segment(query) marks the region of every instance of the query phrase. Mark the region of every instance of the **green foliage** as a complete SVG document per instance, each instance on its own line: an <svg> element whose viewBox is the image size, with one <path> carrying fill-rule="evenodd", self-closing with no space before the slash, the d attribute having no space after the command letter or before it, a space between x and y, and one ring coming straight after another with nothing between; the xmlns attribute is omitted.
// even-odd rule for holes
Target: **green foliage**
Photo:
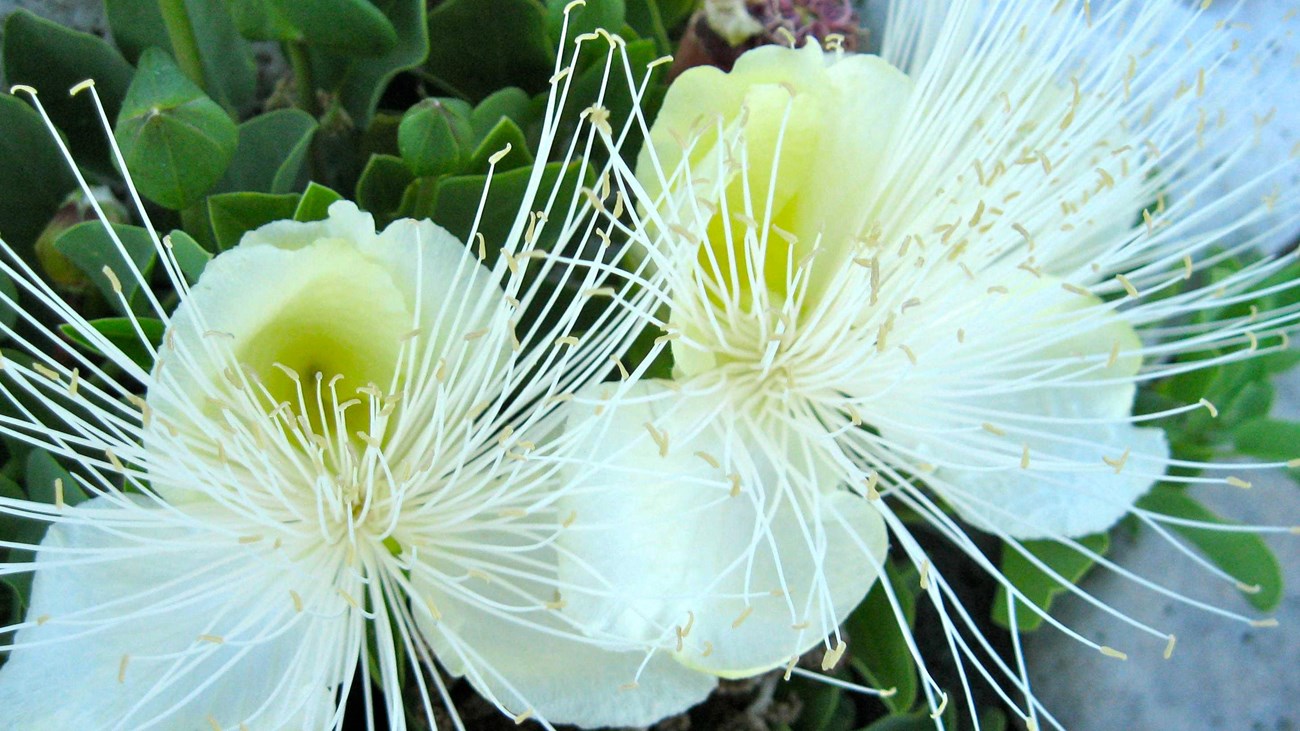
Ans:
<svg viewBox="0 0 1300 731"><path fill-rule="evenodd" d="M399 217L399 211L405 190L414 181L415 176L403 159L392 155L374 154L370 159L358 182L355 196L358 205L374 214L378 220L386 223Z"/></svg>
<svg viewBox="0 0 1300 731"><path fill-rule="evenodd" d="M18 319L18 313L15 308L19 302L17 289L12 281L8 276L0 274L0 293L7 302L14 303L14 306L10 306L0 303L0 323L7 327L12 327Z"/></svg>
<svg viewBox="0 0 1300 731"><path fill-rule="evenodd" d="M480 217L478 230L484 237L492 257L505 241L516 219L532 169L528 167L494 175L491 182L491 187ZM440 184L437 190L436 206L430 217L463 241L468 241L474 220L479 212L479 204L487 176L468 175L448 178ZM550 163L544 167L541 179L542 190L549 190L560 181L558 200L567 200L581 184L591 184L588 168L580 163L573 163L566 167L559 163ZM555 224L546 227L539 232L536 246L540 249L550 249L559 236L559 226Z"/></svg>
<svg viewBox="0 0 1300 731"><path fill-rule="evenodd" d="M225 192L244 191L281 194L299 191L306 183L306 164L313 137L318 125L311 116L297 109L281 109L255 117L239 125L237 146L229 167L215 189Z"/></svg>
<svg viewBox="0 0 1300 731"><path fill-rule="evenodd" d="M380 56L389 52L398 44L398 32L388 17L367 0L315 0L309 3L298 0L228 0L237 28L247 38L257 40L302 42L312 46L327 48L335 52L365 56Z"/></svg>
<svg viewBox="0 0 1300 731"><path fill-rule="evenodd" d="M155 360L140 338L142 332L155 349L161 344L165 329L162 321L151 318L136 318L140 329L139 334L129 319L124 317L94 319L88 323L100 334L137 364L148 371ZM103 356L103 352L93 344L80 332L68 325L62 325L61 330L68 338L92 353Z"/></svg>
<svg viewBox="0 0 1300 731"><path fill-rule="evenodd" d="M346 110L353 124L362 129L368 127L385 89L397 74L421 66L431 50L424 0L374 0L373 4L385 17L397 33L396 44L380 55L359 56L322 50L313 56L312 63L319 87L327 90L335 95ZM298 0L283 0L287 4Z"/></svg>
<svg viewBox="0 0 1300 731"><path fill-rule="evenodd" d="M121 244L121 250L101 223L93 221L76 225L64 232L55 242L54 247L86 276L112 308L120 313L125 314L122 304L122 298L134 308L139 297L140 287L137 278L131 273L133 268L143 276L148 277L156 258L156 251L150 233L145 228L113 223L112 228ZM105 272L106 268L111 270L121 288L121 299L117 294L113 282ZM123 249L130 258L130 264L123 255Z"/></svg>
<svg viewBox="0 0 1300 731"><path fill-rule="evenodd" d="M88 497L73 477L51 456L43 450L32 449L25 459L13 459L5 468L5 472L21 478L25 487L21 487L9 477L0 476L0 496L13 499L28 499L48 504L57 504L55 481L60 480L62 487L62 500L65 505L76 505L85 501ZM41 541L47 528L44 522L0 514L0 535L7 541L36 545ZM0 575L0 583L8 587L16 605L13 609L20 611L25 609L29 601L32 576L26 573ZM0 560L18 563L30 561L35 557L33 552L21 549L0 549Z"/></svg>
<svg viewBox="0 0 1300 731"><path fill-rule="evenodd" d="M571 42L575 37L602 29L616 33L624 27L626 10L624 0L586 0L585 4L574 8L569 14L566 41ZM546 8L546 31L554 46L559 44L564 26L564 9L573 0L545 0Z"/></svg>
<svg viewBox="0 0 1300 731"><path fill-rule="evenodd" d="M244 111L252 104L256 90L257 71L251 46L238 33L225 0L182 0L196 45L195 51L202 69L203 90L214 100L231 111ZM160 48L172 54L174 47L158 1L142 2L138 0L104 0L105 10L114 39L125 56L134 63L147 48Z"/></svg>
<svg viewBox="0 0 1300 731"><path fill-rule="evenodd" d="M1233 431L1234 448L1241 454L1271 461L1288 462L1300 457L1300 423L1266 418L1247 420Z"/></svg>
<svg viewBox="0 0 1300 731"><path fill-rule="evenodd" d="M470 120L472 109L468 103L455 99L426 99L409 109L403 117L398 130L398 145L402 159L416 176L431 176L458 171L470 152L469 147L475 135Z"/></svg>
<svg viewBox="0 0 1300 731"><path fill-rule="evenodd" d="M298 206L300 194L250 193L232 193L213 195L208 198L208 214L219 251L231 248L238 244L243 234L273 221L292 218Z"/></svg>
<svg viewBox="0 0 1300 731"><path fill-rule="evenodd" d="M182 230L174 230L167 240L171 246L172 252L182 273L190 284L197 281L212 255L190 236Z"/></svg>
<svg viewBox="0 0 1300 731"><path fill-rule="evenodd" d="M881 699L891 713L904 713L910 710L917 700L919 681L914 659L896 613L882 584L878 581L861 605L850 615L845 625L850 651L849 665L871 686L882 689L894 689L895 693ZM896 570L892 564L886 564L886 576L898 605L898 610L909 629L914 626L919 577L914 568L904 571Z"/></svg>
<svg viewBox="0 0 1300 731"><path fill-rule="evenodd" d="M293 221L306 222L322 220L328 218L328 209L331 204L343 198L340 194L329 188L313 182L309 184L307 188L302 195L292 215Z"/></svg>
<svg viewBox="0 0 1300 731"><path fill-rule="evenodd" d="M1213 563L1238 580L1248 601L1259 611L1271 611L1280 604L1283 593L1283 579L1280 565L1276 557L1259 535L1249 532L1235 532L1171 524L1171 528L1198 548ZM1139 508L1181 519L1216 524L1229 524L1175 486L1161 483L1137 502Z"/></svg>
<svg viewBox="0 0 1300 731"><path fill-rule="evenodd" d="M443 0L429 14L430 43L428 58L424 68L432 81L453 94L472 101L482 100L498 89L515 85L531 93L541 92L554 71L555 54L547 35L546 8L537 0Z"/></svg>
<svg viewBox="0 0 1300 731"><path fill-rule="evenodd" d="M26 258L33 258L32 248L37 238L66 196L77 184L63 161L56 145L36 112L24 102L12 96L0 94L0 142L0 169L11 179L24 181L21 187L15 186L0 193L0 234L7 243Z"/></svg>
<svg viewBox="0 0 1300 731"><path fill-rule="evenodd" d="M1049 610L1055 597L1067 589L1064 585L1036 565L1020 550L1008 544L1003 546L1000 570L1005 577L1036 606L1045 611ZM1020 548L1054 571L1071 584L1077 583L1094 564L1094 559L1070 546L1052 541L1021 541ZM1043 617L1024 605L1021 599L1016 609L1016 625L1019 632L1035 630L1043 623ZM993 619L999 626L1010 627L1007 590L999 585L993 608ZM1104 555L1109 547L1109 534L1095 534L1078 539L1078 544L1099 555Z"/></svg>
<svg viewBox="0 0 1300 731"><path fill-rule="evenodd" d="M150 48L142 54L139 68L131 83L115 128L115 136L137 186L143 195L168 208L181 209L193 204L221 178L232 159L238 143L238 128L224 111L187 78L166 54Z"/></svg>
<svg viewBox="0 0 1300 731"><path fill-rule="evenodd" d="M114 173L109 147L99 118L87 94L70 97L69 89L87 79L93 79L109 119L116 117L134 70L112 46L100 38L66 28L20 9L9 16L4 26L3 46L5 75L11 84L25 84L37 89L42 103L53 120L67 136L71 151L80 164L103 174ZM4 125L7 136L10 127ZM6 175L12 168L5 167Z"/></svg>
<svg viewBox="0 0 1300 731"><path fill-rule="evenodd" d="M797 681L792 681L803 704L802 714L790 726L791 731L851 731L855 728L856 713L853 703L842 688L833 685L802 678Z"/></svg>

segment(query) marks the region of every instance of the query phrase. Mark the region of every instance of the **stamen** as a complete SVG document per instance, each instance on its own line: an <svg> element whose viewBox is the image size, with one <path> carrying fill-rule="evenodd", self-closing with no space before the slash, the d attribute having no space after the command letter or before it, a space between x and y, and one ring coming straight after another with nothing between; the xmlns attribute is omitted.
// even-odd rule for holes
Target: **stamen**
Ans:
<svg viewBox="0 0 1300 731"><path fill-rule="evenodd" d="M1108 646L1102 645L1098 649L1103 655L1121 660L1127 660L1128 658L1127 654Z"/></svg>
<svg viewBox="0 0 1300 731"><path fill-rule="evenodd" d="M847 650L847 646L842 638L837 640L837 645L832 649L826 652L823 657L820 668L824 671L830 671L838 664Z"/></svg>
<svg viewBox="0 0 1300 731"><path fill-rule="evenodd" d="M747 606L742 612L732 623L731 626L733 629L737 629L750 617L754 610L754 606Z"/></svg>
<svg viewBox="0 0 1300 731"><path fill-rule="evenodd" d="M877 487L880 478L878 472L872 472L864 481L864 488L868 499L872 501L879 500L880 496Z"/></svg>

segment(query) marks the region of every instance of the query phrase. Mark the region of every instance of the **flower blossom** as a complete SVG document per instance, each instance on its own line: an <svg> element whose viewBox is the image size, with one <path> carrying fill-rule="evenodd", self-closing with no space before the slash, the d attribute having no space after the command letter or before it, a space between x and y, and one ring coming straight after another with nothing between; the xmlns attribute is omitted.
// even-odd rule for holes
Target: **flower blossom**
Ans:
<svg viewBox="0 0 1300 731"><path fill-rule="evenodd" d="M621 168L618 183L638 203L626 275L660 296L642 315L662 332L649 356L671 355L672 379L640 383L590 427L625 437L604 482L625 481L649 502L670 495L665 512L726 544L737 577L726 596L757 598L787 565L767 614L826 637L881 569L887 527L891 550L913 562L962 676L983 675L1029 724L1057 723L1033 697L1017 643L1014 661L995 653L907 521L917 516L1005 586L1013 604L1043 613L997 570L972 533L991 533L1068 588L1101 605L1036 558L1021 542L1046 538L1117 569L1078 540L1132 514L1167 537L1166 525L1215 527L1136 506L1157 481L1246 486L1223 465L1174 461L1159 419L1215 406L1201 399L1153 413L1133 412L1139 384L1284 349L1300 315L1292 305L1239 318L1223 308L1296 287L1296 281L1265 282L1287 262L1271 258L1211 281L1210 268L1271 232L1294 230L1300 214L1295 152L1223 199L1198 199L1251 144L1233 131L1272 90L1239 87L1228 65L1249 66L1229 24L1197 32L1174 3L1012 3L987 14L968 3L894 3L879 56L846 54L834 46L763 47L742 55L730 73L704 67L685 72L671 87L635 168ZM658 574L630 571L625 590L593 611L613 628L661 611ZM607 564L636 560L649 538L632 528L610 528L604 536ZM1172 648L1173 635L1107 608L1127 623ZM925 697L937 714L948 696L923 669ZM1079 635L1045 614L1043 619L1109 656L1125 653ZM1256 619L1179 596L1183 600L1248 624ZM752 657L721 670L772 667L771 647L762 664ZM1165 474L1171 465L1206 470L1207 475ZM828 668L846 648L827 639ZM1247 212L1221 224L1222 213L1246 202ZM728 494L747 509L719 507ZM1155 580L1132 578L1168 594Z"/></svg>
<svg viewBox="0 0 1300 731"><path fill-rule="evenodd" d="M76 482L56 483L54 503L3 498L0 512L49 524L40 544L5 540L5 548L36 551L35 561L0 564L0 571L35 575L26 619L6 627L8 659L0 671L3 728L342 728L349 699L393 728L404 728L409 710L434 727L433 705L452 701L436 664L468 682L508 716L593 726L648 724L703 700L718 681L659 652L659 645L605 631L565 608L570 593L600 596L618 588L610 576L567 569L588 562L558 546L558 536L600 519L563 506L565 493L579 488L559 465L590 461L591 445L563 436L558 411L576 392L607 377L639 327L628 309L590 306L614 295L636 304L647 294L600 287L599 272L572 254L595 237L602 219L581 194L557 195L537 164L507 240L462 242L430 221L399 220L377 233L371 215L337 201L322 222L274 222L246 234L238 246L211 259L198 281L188 281L171 238L158 239L135 198L179 305L165 308L138 267L104 271L153 367L140 365L63 300L6 246L3 271L48 312L18 309L28 329L3 329L33 360L6 362L0 390L13 409L0 418L0 432L57 456L72 467ZM551 157L572 75L556 70L537 159ZM156 344L127 299L135 286L165 330ZM568 165L594 140L591 124L581 124L571 146L555 152ZM104 355L103 363L62 340L53 319ZM536 244L544 229L558 232L559 243L545 252ZM119 252L124 244L104 225ZM73 505L77 490L91 498Z"/></svg>

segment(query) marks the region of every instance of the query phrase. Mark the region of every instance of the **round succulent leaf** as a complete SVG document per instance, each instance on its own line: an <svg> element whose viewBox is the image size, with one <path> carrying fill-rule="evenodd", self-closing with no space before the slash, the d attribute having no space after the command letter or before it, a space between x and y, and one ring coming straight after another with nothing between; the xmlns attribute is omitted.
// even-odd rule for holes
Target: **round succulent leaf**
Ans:
<svg viewBox="0 0 1300 731"><path fill-rule="evenodd" d="M62 158L54 141L38 115L27 103L13 96L0 93L0 168L10 180L23 182L0 188L0 235L8 245L29 261L34 261L33 245L51 218L60 207L68 192L76 186L76 182Z"/></svg>
<svg viewBox="0 0 1300 731"><path fill-rule="evenodd" d="M546 9L539 0L444 0L429 12L430 46L425 69L438 83L459 96L479 100L504 87L517 86L533 93L544 90L554 69L555 55L546 31ZM483 18L491 18L493 22L485 23Z"/></svg>
<svg viewBox="0 0 1300 731"><path fill-rule="evenodd" d="M329 216L328 209L333 203L343 199L342 195L330 188L312 181L304 191L292 216L294 221L303 222L326 220Z"/></svg>
<svg viewBox="0 0 1300 731"><path fill-rule="evenodd" d="M132 303L140 289L139 280L132 272L132 268L147 279L156 259L156 252L150 232L141 227L122 224L112 224L113 231L121 245L121 250L100 221L88 221L69 228L54 241L54 248L83 273L97 288L114 310L125 315L121 300ZM105 272L106 268L111 270L117 281L116 286ZM122 249L130 258L130 263L123 257ZM121 298L117 293L117 285L121 287Z"/></svg>
<svg viewBox="0 0 1300 731"><path fill-rule="evenodd" d="M250 191L269 193L290 193L301 189L306 183L306 163L312 140L318 125L312 116L298 109L280 109L256 116L239 125L237 148L231 163L215 189L223 192Z"/></svg>
<svg viewBox="0 0 1300 731"><path fill-rule="evenodd" d="M469 117L471 112L469 105L460 100L430 98L422 101L409 109L403 117L398 130L398 146L402 158L417 176L429 176L458 172L469 153L474 137Z"/></svg>
<svg viewBox="0 0 1300 731"><path fill-rule="evenodd" d="M256 192L235 192L209 196L207 203L210 221L219 251L235 247L245 233L273 221L291 218L298 207L300 196L296 194L272 194Z"/></svg>
<svg viewBox="0 0 1300 731"><path fill-rule="evenodd" d="M502 117L492 129L480 141L461 171L465 174L486 174L491 164L491 159L499 153L508 149L508 153L496 160L496 171L507 171L531 165L533 160L525 135L518 125L511 119Z"/></svg>
<svg viewBox="0 0 1300 731"><path fill-rule="evenodd" d="M227 0L239 32L251 40L302 42L312 46L326 47L339 52L368 56L379 56L392 50L398 43L398 31L384 13L368 0L314 0L308 3L301 0Z"/></svg>
<svg viewBox="0 0 1300 731"><path fill-rule="evenodd" d="M188 80L165 52L150 48L142 54L139 67L129 89L115 128L115 135L129 170L142 194L165 207L178 210L193 204L222 177L233 157L238 141L238 128L225 111Z"/></svg>
<svg viewBox="0 0 1300 731"><path fill-rule="evenodd" d="M357 128L364 130L369 128L371 120L390 81L399 73L418 67L430 53L430 33L426 19L425 0L374 0L370 4L384 15L397 33L395 45L381 55L367 56L321 47L312 54L313 66L319 86L335 94ZM301 0L284 0L297 3Z"/></svg>
<svg viewBox="0 0 1300 731"><path fill-rule="evenodd" d="M619 32L625 24L626 7L624 0L586 0L585 4L577 7L570 11L566 31L565 26L565 9L572 0L546 0L547 10L546 16L547 30L553 45L558 45L564 31L566 42L571 43L576 36L602 29L615 33Z"/></svg>
<svg viewBox="0 0 1300 731"><path fill-rule="evenodd" d="M252 48L237 31L225 0L184 0L187 19L196 41L205 91L213 100L230 109L246 111L255 100L257 80L257 68ZM158 2L133 0L104 0L105 13L113 39L129 61L136 62L145 49L152 47L171 49L171 40Z"/></svg>
<svg viewBox="0 0 1300 731"><path fill-rule="evenodd" d="M4 74L10 84L24 84L39 90L42 103L56 124L67 135L70 148L79 165L107 175L114 174L109 146L100 121L87 95L70 96L67 90L87 79L95 79L97 91L110 118L117 114L133 73L131 66L112 46L100 38L73 30L36 16L24 10L17 10L5 20L3 38Z"/></svg>
<svg viewBox="0 0 1300 731"><path fill-rule="evenodd" d="M509 119L521 128L525 128L539 118L539 113L528 94L518 87L507 87L494 92L488 96L473 109L470 119L476 139L481 140L496 128L501 119Z"/></svg>
<svg viewBox="0 0 1300 731"><path fill-rule="evenodd" d="M375 215L377 223L382 226L394 219L401 205L404 192L416 177L401 158L391 155L373 154L370 158L358 181L356 189L356 201L361 208Z"/></svg>

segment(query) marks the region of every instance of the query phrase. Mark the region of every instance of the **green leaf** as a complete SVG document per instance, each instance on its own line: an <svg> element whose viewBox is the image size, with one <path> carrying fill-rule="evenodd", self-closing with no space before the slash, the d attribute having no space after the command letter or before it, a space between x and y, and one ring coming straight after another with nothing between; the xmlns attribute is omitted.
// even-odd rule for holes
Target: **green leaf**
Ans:
<svg viewBox="0 0 1300 731"><path fill-rule="evenodd" d="M1233 431L1234 445L1239 453L1270 461L1280 461L1285 462L1300 457L1300 422L1287 421L1262 418L1243 423Z"/></svg>
<svg viewBox="0 0 1300 731"><path fill-rule="evenodd" d="M438 83L457 95L476 101L503 87L518 86L533 94L544 90L554 69L555 57L547 37L545 9L538 0L444 0L429 12L430 46L425 70Z"/></svg>
<svg viewBox="0 0 1300 731"><path fill-rule="evenodd" d="M238 144L232 160L223 178L215 187L224 192L288 193L297 191L306 184L305 165L317 124L312 116L298 109L281 109L254 117L238 126Z"/></svg>
<svg viewBox="0 0 1300 731"><path fill-rule="evenodd" d="M140 340L139 335L128 318L105 318L89 321L90 325L107 339L125 355L146 370L152 368L153 358L149 351ZM156 349L161 342L165 331L165 326L160 320L149 318L138 318L140 329ZM59 328L69 338L92 353L106 355L71 325L63 324Z"/></svg>
<svg viewBox="0 0 1300 731"><path fill-rule="evenodd" d="M245 111L255 101L257 69L252 49L238 32L225 0L184 0L190 25L194 32L203 72L204 91L215 101L230 110ZM171 52L173 47L157 0L105 0L104 5L112 36L128 59L134 62L151 46Z"/></svg>
<svg viewBox="0 0 1300 731"><path fill-rule="evenodd" d="M1261 373L1260 379L1243 384L1226 398L1211 399L1219 408L1219 429L1230 429L1245 422L1252 421L1268 414L1271 410L1276 390Z"/></svg>
<svg viewBox="0 0 1300 731"><path fill-rule="evenodd" d="M626 7L625 14L627 23L640 37L654 39L657 51L662 55L670 55L673 48L669 38L659 6L656 0L626 0Z"/></svg>
<svg viewBox="0 0 1300 731"><path fill-rule="evenodd" d="M402 202L404 192L414 179L414 175L400 157L387 155L372 155L358 182L356 192L356 200L359 206L375 215L379 226L383 226L396 217Z"/></svg>
<svg viewBox="0 0 1300 731"><path fill-rule="evenodd" d="M54 243L55 249L62 254L92 282L115 310L124 311L111 281L104 272L105 267L110 268L120 284L123 298L129 303L133 303L141 284L131 272L131 268L102 224L96 220L76 225L64 232ZM113 229L137 270L147 279L157 257L152 238L145 228L121 224L112 224Z"/></svg>
<svg viewBox="0 0 1300 731"><path fill-rule="evenodd" d="M485 237L490 260L494 260L496 253L508 235L522 202L532 168L526 167L494 175L478 230ZM479 175L447 177L438 185L436 210L431 219L467 243L487 177ZM560 163L549 163L544 169L539 190L548 191L562 178L564 182L556 200L564 201L569 198L580 183L588 177L589 170L579 162L565 167ZM548 249L554 245L559 233L559 225L549 225L540 232L537 248Z"/></svg>
<svg viewBox="0 0 1300 731"><path fill-rule="evenodd" d="M398 146L402 158L417 176L430 176L459 172L464 160L469 157L473 134L469 118L472 110L468 104L460 100L431 98L423 100L408 110L403 117L398 130Z"/></svg>
<svg viewBox="0 0 1300 731"><path fill-rule="evenodd" d="M399 154L397 139L398 130L400 126L401 115L380 112L374 116L369 127L362 134L360 142L360 159L367 160L374 154L379 154L395 156Z"/></svg>
<svg viewBox="0 0 1300 731"><path fill-rule="evenodd" d="M41 449L34 449L27 455L25 477L25 486L32 500L50 504L57 504L55 481L62 480L62 500L65 505L77 505L90 498L72 475L59 464L57 460L46 451Z"/></svg>
<svg viewBox="0 0 1300 731"><path fill-rule="evenodd" d="M851 731L855 717L855 711L852 703L846 698L842 688L826 683L821 683L801 678L795 685L795 689L803 704L803 709L799 716L790 726L793 731Z"/></svg>
<svg viewBox="0 0 1300 731"><path fill-rule="evenodd" d="M1009 723L1006 713L998 707L989 706L981 710L980 715L980 727L981 731L1007 731Z"/></svg>
<svg viewBox="0 0 1300 731"><path fill-rule="evenodd" d="M0 186L0 237L30 263L35 263L34 245L41 232L59 208L68 193L77 186L75 179L67 168L54 142L37 113L24 102L12 96L0 94L0 166L9 180L22 181L21 185Z"/></svg>
<svg viewBox="0 0 1300 731"><path fill-rule="evenodd" d="M1000 569L1004 576L1032 602L1045 611L1049 609L1054 598L1064 590L1065 586L1033 564L1011 545L1003 545ZM1093 559L1066 545L1047 540L1021 541L1021 547L1073 584L1077 582L1094 563ZM1017 601L1016 620L1018 630L1023 632L1032 631L1042 624L1043 618L1021 602ZM992 612L993 621L1001 627L1010 627L1007 590L999 585ZM1103 533L1091 535L1078 539L1079 543L1097 554L1104 555L1109 547L1109 536Z"/></svg>
<svg viewBox="0 0 1300 731"><path fill-rule="evenodd" d="M888 597L879 580L858 608L851 614L846 622L851 667L862 675L870 685L883 689L893 688L897 691L891 696L880 699L893 713L902 713L911 709L917 698L919 681L915 663ZM888 564L885 573L909 628L914 625L916 597L919 583L915 570L901 575Z"/></svg>
<svg viewBox="0 0 1300 731"><path fill-rule="evenodd" d="M569 13L566 40L570 45L575 37L602 28L611 33L616 33L622 29L625 23L625 7L624 0L586 0L586 4L575 8ZM564 22L564 9L572 0L546 0L546 17L547 31L553 46L559 43Z"/></svg>
<svg viewBox="0 0 1300 731"><path fill-rule="evenodd" d="M312 46L324 47L340 53L364 56L379 56L392 50L398 44L398 31L387 16L367 0L311 0L227 0L240 32L251 40L302 42Z"/></svg>
<svg viewBox="0 0 1300 731"><path fill-rule="evenodd" d="M424 0L373 0L374 6L380 10L397 31L397 43L387 53L373 57L363 57L322 52L315 56L316 74L321 86L336 93L357 127L363 129L368 127L381 98L389 83L398 73L418 67L428 54L430 42ZM479 26L490 25L479 19Z"/></svg>
<svg viewBox="0 0 1300 731"><path fill-rule="evenodd" d="M207 263L212 258L212 254L206 250L196 241L182 230L177 229L171 232L168 239L171 244L171 251L188 283L192 284L198 280Z"/></svg>
<svg viewBox="0 0 1300 731"><path fill-rule="evenodd" d="M236 246L245 233L273 221L291 219L298 207L300 196L296 194L238 193L226 193L208 197L208 208L213 231L220 251Z"/></svg>
<svg viewBox="0 0 1300 731"><path fill-rule="evenodd" d="M607 77L604 68L605 54L600 44L588 44L581 60L582 71L577 73L565 106L563 119L569 120L569 131L563 134L562 140L571 134L582 111L600 101L610 114L608 124L616 131L622 129L632 116L636 89L629 85L621 68ZM645 39L628 42L623 50L632 76L638 83L649 70L649 65L659 57L652 40ZM648 119L653 119L661 100L662 86L651 83L649 91L639 104ZM634 127L623 143L623 150L630 152L639 148L642 139L638 127ZM653 72L659 74L662 70Z"/></svg>
<svg viewBox="0 0 1300 731"><path fill-rule="evenodd" d="M1249 532L1228 532L1211 529L1168 524L1169 527L1197 546L1210 561L1251 589L1244 592L1247 599L1254 607L1262 611L1271 611L1277 607L1283 597L1283 578L1277 558L1259 535ZM1139 508L1181 519L1231 525L1190 497L1182 490L1166 484L1159 484L1136 502Z"/></svg>
<svg viewBox="0 0 1300 731"><path fill-rule="evenodd" d="M144 2L137 0L104 0L104 7L112 38L128 61L135 63L144 50L150 47L170 48L170 42L165 23L156 1Z"/></svg>
<svg viewBox="0 0 1300 731"><path fill-rule="evenodd" d="M484 137L463 167L463 174L483 175L489 170L491 157L509 146L510 152L497 161L497 171L507 171L532 165L533 160L524 133L514 121L503 117Z"/></svg>
<svg viewBox="0 0 1300 731"><path fill-rule="evenodd" d="M502 119L509 119L521 128L526 127L534 118L531 99L523 90L516 87L507 87L494 92L478 104L471 113L470 120L476 139L480 142L494 130Z"/></svg>
<svg viewBox="0 0 1300 731"><path fill-rule="evenodd" d="M303 193L292 218L296 221L303 222L323 220L327 218L329 206L335 202L344 199L340 194L325 186L312 182Z"/></svg>
<svg viewBox="0 0 1300 731"><path fill-rule="evenodd" d="M671 31L688 18L694 10L697 0L650 0L657 8L666 28Z"/></svg>
<svg viewBox="0 0 1300 731"><path fill-rule="evenodd" d="M170 58L160 50L149 49L141 57L140 67L132 82L116 125L115 136L137 186L142 194L163 206L178 210L193 204L222 177L234 154L238 139L237 127L221 108L185 77Z"/></svg>
<svg viewBox="0 0 1300 731"><path fill-rule="evenodd" d="M45 530L45 524L33 520L21 518L5 514L0 514L0 534L8 541L32 544L38 544L42 538ZM29 605L32 579L32 573L14 573L0 576L0 581L12 588L13 595L17 601L17 610L21 613ZM0 495L7 498L23 500L28 498L27 494L13 481L6 477L0 476ZM20 549L7 549L6 561L13 563L25 563L34 560L34 552Z"/></svg>
<svg viewBox="0 0 1300 731"><path fill-rule="evenodd" d="M78 164L104 175L115 174L106 134L88 94L69 97L68 89L92 77L110 120L117 115L134 70L110 44L95 36L75 31L20 9L9 16L4 26L3 50L5 75L10 84L26 84L40 91L42 103L58 127L67 135L70 148Z"/></svg>
<svg viewBox="0 0 1300 731"><path fill-rule="evenodd" d="M12 327L17 320L18 314L16 308L20 306L18 292L11 279L6 275L0 273L0 292L8 302L13 302L12 306L0 303L0 323L7 327Z"/></svg>

